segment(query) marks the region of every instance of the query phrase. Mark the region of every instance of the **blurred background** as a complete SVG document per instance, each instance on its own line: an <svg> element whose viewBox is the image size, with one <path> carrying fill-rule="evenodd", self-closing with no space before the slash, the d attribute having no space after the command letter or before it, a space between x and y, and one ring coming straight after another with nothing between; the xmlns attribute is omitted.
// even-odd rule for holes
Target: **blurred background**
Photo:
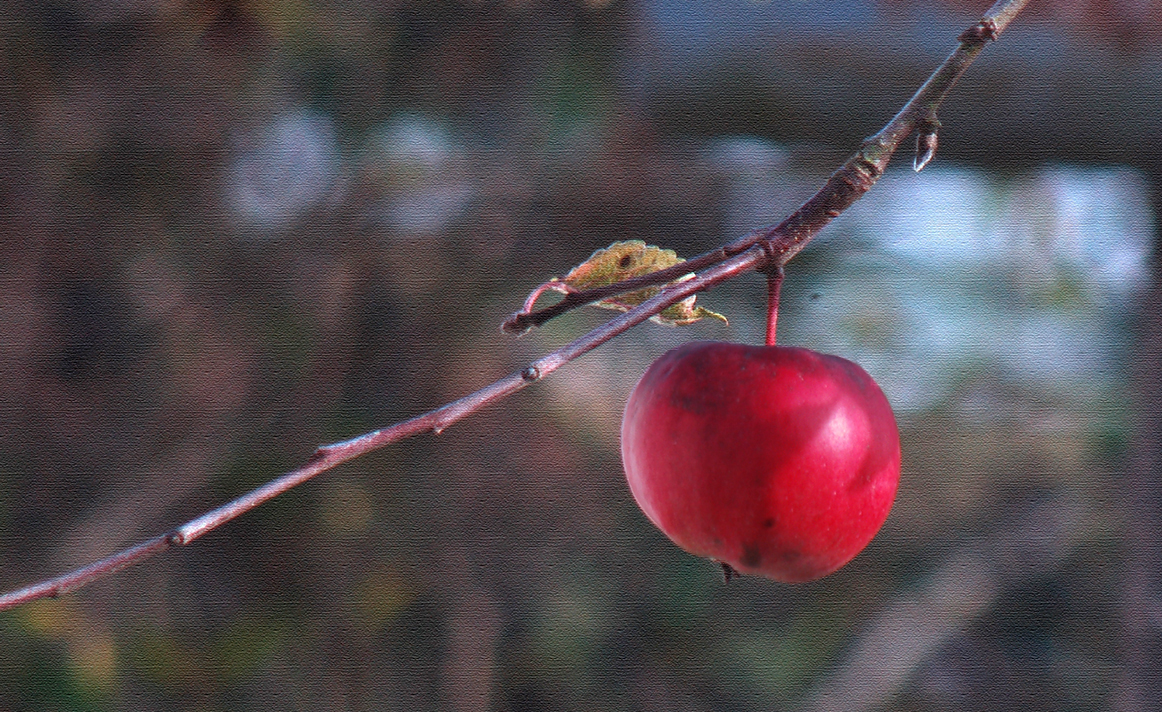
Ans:
<svg viewBox="0 0 1162 712"><path fill-rule="evenodd" d="M1162 4L1152 0L1036 1L963 78L944 108L940 151L931 167L913 175L910 154L789 266L779 340L855 359L881 383L897 411L905 449L902 488L884 531L852 564L820 582L794 587L746 577L725 586L715 565L678 551L639 513L626 489L617 450L625 396L653 358L689 338L762 342L763 282L750 275L701 298L731 320L675 329L648 323L439 436L421 436L325 474L200 540L74 594L0 613L0 710L1107 710L1159 709L1162 688L1162 305L1152 263L1162 191ZM498 331L529 290L615 240L638 238L691 256L784 216L901 106L988 3L849 0L328 1L324 0L17 0L0 5L0 585L8 590L86 563L168 529L303 462L317 445L370 431L474 391L600 323L609 313L578 311L518 340Z"/></svg>

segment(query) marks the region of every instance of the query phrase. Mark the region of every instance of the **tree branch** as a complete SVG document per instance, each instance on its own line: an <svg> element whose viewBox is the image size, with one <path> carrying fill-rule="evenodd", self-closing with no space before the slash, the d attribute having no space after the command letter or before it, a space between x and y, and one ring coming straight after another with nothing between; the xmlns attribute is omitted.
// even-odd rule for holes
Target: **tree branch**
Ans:
<svg viewBox="0 0 1162 712"><path fill-rule="evenodd" d="M1029 0L999 0L983 15L981 20L958 36L958 46L887 125L876 134L864 140L859 150L834 173L820 190L797 210L777 225L755 230L744 237L667 269L603 287L568 294L559 302L543 309L516 312L503 323L502 330L508 333L524 333L576 308L616 295L666 283L740 253L757 244L766 244L778 266L783 266L796 254L828 223L865 193L880 177L900 144L914 130L919 128L914 168L921 171L934 157L940 123L936 117L937 111L957 81L989 41L996 39Z"/></svg>
<svg viewBox="0 0 1162 712"><path fill-rule="evenodd" d="M689 280L669 285L652 298L577 339L529 364L526 368L461 399L392 426L337 443L321 446L304 465L173 530L74 571L0 596L0 611L41 598L58 596L105 577L177 545L185 545L242 514L333 467L387 445L424 432L439 433L456 422L550 374L562 366L683 299L752 270L781 268L830 222L866 192L882 174L900 142L922 122L928 135L935 136L935 112L959 77L988 42L996 37L1029 0L1001 0L958 38L960 44L882 131L864 141L859 150L831 176L824 186L800 208L776 226L755 231L742 238L669 269L606 287L568 295L560 303L542 310L516 314L504 323L504 331L521 332L581 305L621 293L667 283L692 272L704 271Z"/></svg>

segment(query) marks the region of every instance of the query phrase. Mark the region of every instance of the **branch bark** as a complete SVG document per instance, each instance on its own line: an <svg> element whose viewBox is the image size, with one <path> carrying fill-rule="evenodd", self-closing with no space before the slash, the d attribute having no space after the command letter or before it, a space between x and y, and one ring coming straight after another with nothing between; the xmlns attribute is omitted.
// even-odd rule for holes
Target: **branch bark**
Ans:
<svg viewBox="0 0 1162 712"><path fill-rule="evenodd" d="M780 224L759 230L673 268L600 289L568 295L556 305L537 311L515 313L502 327L506 332L524 332L576 307L617 294L666 283L693 271L703 270L692 279L665 287L654 297L570 343L533 362L524 369L460 399L406 421L341 442L321 446L304 465L177 528L67 574L0 595L0 611L38 599L62 595L178 545L186 545L210 531L323 472L352 459L395 442L428 431L436 434L482 408L505 398L681 300L749 271L779 269L803 249L820 230L862 196L880 178L901 142L919 126L924 161L913 164L922 168L930 159L935 146L936 112L952 87L988 42L996 38L1029 0L1000 0L982 16L981 20L958 37L958 46L885 127L862 143L858 151L835 171L819 191Z"/></svg>

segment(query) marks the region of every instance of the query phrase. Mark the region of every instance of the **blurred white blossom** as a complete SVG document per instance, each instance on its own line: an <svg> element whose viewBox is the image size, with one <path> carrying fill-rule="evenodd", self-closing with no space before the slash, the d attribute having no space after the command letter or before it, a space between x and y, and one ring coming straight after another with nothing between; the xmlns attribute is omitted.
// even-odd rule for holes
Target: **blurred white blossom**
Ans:
<svg viewBox="0 0 1162 712"><path fill-rule="evenodd" d="M231 201L236 213L245 221L266 228L281 227L323 199L334 184L340 170L340 158L333 124L328 118L305 112L297 112L278 117L256 135L248 138L234 159L228 183Z"/></svg>
<svg viewBox="0 0 1162 712"><path fill-rule="evenodd" d="M376 218L387 226L403 234L430 234L438 231L463 212L475 194L473 184L466 178L465 151L440 124L417 115L405 114L392 119L375 131L363 157L364 172L386 195L376 210Z"/></svg>

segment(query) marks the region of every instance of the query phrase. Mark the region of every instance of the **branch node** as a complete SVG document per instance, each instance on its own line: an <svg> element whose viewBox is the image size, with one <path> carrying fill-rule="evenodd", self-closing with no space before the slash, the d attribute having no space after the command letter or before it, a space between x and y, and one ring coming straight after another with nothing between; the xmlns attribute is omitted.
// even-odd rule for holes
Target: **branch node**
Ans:
<svg viewBox="0 0 1162 712"><path fill-rule="evenodd" d="M540 371L536 366L530 366L522 370L520 374L522 379L527 382L534 382L539 380L543 377Z"/></svg>
<svg viewBox="0 0 1162 712"><path fill-rule="evenodd" d="M520 335L527 333L532 328L525 323L529 314L522 312L515 312L506 320L502 324L500 328L502 333Z"/></svg>
<svg viewBox="0 0 1162 712"><path fill-rule="evenodd" d="M970 45L979 44L983 44L996 39L999 33L995 20L991 19L986 19L978 23L962 33L957 39L961 43Z"/></svg>
<svg viewBox="0 0 1162 712"><path fill-rule="evenodd" d="M885 173L886 161L882 162L878 162L862 156L858 164L858 168L862 169L867 178L871 178L871 182L863 188L864 192Z"/></svg>
<svg viewBox="0 0 1162 712"><path fill-rule="evenodd" d="M328 454L332 448L329 446L324 445L317 448L303 465L303 467L308 467L324 459Z"/></svg>
<svg viewBox="0 0 1162 712"><path fill-rule="evenodd" d="M860 184L868 184L860 192L865 192L870 185L878 180L882 175L887 164L896 149L896 145L886 146L882 140L865 140L860 149L852 158L839 169L843 179L852 186L856 186L856 179L852 178L850 174L854 173Z"/></svg>
<svg viewBox="0 0 1162 712"><path fill-rule="evenodd" d="M755 271L769 276L773 276L782 269L782 258L785 252L781 245L773 238L761 239L757 244L761 249L764 255L763 261L760 265L755 267Z"/></svg>
<svg viewBox="0 0 1162 712"><path fill-rule="evenodd" d="M184 538L179 530L173 530L165 535L165 540L168 545L173 546L183 546L186 542Z"/></svg>

